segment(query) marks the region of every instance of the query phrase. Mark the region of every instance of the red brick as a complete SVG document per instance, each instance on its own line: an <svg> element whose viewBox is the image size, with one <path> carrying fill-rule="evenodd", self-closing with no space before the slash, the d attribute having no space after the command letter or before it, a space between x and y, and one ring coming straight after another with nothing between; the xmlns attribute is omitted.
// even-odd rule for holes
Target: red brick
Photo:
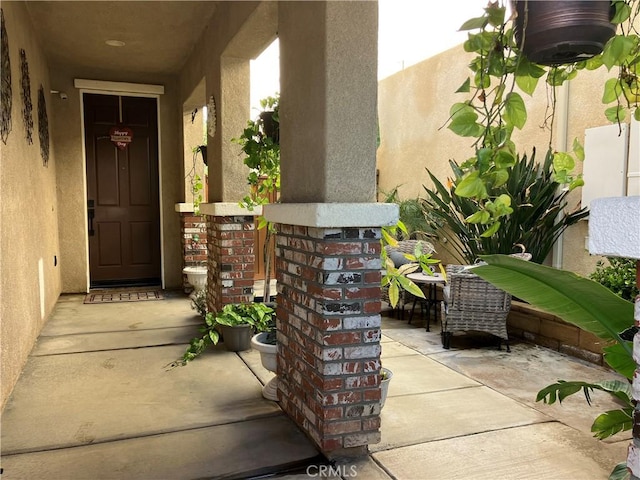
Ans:
<svg viewBox="0 0 640 480"><path fill-rule="evenodd" d="M358 254L362 253L362 243L358 242L338 242L332 243L324 242L320 242L316 245L315 252L326 255L335 255Z"/></svg>
<svg viewBox="0 0 640 480"><path fill-rule="evenodd" d="M324 433L328 435L332 435L352 433L359 432L363 429L361 427L362 423L360 419L356 420L352 420L335 422L329 422L324 429Z"/></svg>
<svg viewBox="0 0 640 480"><path fill-rule="evenodd" d="M321 443L320 448L324 451L329 451L327 452L338 450L343 447L342 437L334 437L330 438L324 438Z"/></svg>
<svg viewBox="0 0 640 480"><path fill-rule="evenodd" d="M323 337L323 345L335 345L354 344L361 343L362 340L360 332L336 332L329 334L325 334Z"/></svg>
<svg viewBox="0 0 640 480"><path fill-rule="evenodd" d="M366 288L360 287L347 288L344 290L345 294L345 298L350 299L380 299L381 295L381 289L379 286Z"/></svg>

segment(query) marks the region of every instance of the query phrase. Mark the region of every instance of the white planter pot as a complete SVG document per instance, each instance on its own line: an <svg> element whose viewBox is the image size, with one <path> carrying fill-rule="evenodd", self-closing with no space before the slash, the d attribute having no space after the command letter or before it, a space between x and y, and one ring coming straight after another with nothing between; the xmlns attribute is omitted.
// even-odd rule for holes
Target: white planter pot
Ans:
<svg viewBox="0 0 640 480"><path fill-rule="evenodd" d="M205 289L207 280L207 266L190 266L185 268L181 271L187 275L187 279L189 283L193 287L195 291L201 291Z"/></svg>
<svg viewBox="0 0 640 480"><path fill-rule="evenodd" d="M277 370L277 346L275 345L264 343L264 340L267 334L266 332L262 332L253 336L251 340L251 344L253 348L260 352L261 356L261 361L264 368L275 373Z"/></svg>
<svg viewBox="0 0 640 480"><path fill-rule="evenodd" d="M380 402L381 404L381 408L384 406L388 393L389 384L393 376L393 372L386 368L382 367L381 369L381 373L384 373L384 379L381 380L380 389L381 387L381 398Z"/></svg>
<svg viewBox="0 0 640 480"><path fill-rule="evenodd" d="M260 352L262 365L266 369L275 373L277 372L277 346L275 345L264 343L264 340L267 334L266 332L262 332L253 336L251 340L251 344L254 349ZM278 401L277 393L278 387L278 378L277 375L264 385L262 392L263 397L269 400Z"/></svg>

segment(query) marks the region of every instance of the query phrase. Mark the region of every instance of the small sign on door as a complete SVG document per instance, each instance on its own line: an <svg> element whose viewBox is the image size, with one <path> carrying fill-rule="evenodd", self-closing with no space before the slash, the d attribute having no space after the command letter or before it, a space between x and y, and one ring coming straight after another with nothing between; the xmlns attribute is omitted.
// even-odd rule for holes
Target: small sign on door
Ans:
<svg viewBox="0 0 640 480"><path fill-rule="evenodd" d="M130 128L126 127L112 127L110 130L110 140L116 145L118 149L123 150L132 142L133 136L133 132Z"/></svg>

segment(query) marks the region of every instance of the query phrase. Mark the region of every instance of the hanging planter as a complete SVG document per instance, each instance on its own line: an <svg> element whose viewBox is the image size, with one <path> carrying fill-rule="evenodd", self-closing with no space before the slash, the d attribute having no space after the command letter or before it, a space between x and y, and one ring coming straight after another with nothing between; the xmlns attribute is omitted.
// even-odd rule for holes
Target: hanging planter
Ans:
<svg viewBox="0 0 640 480"><path fill-rule="evenodd" d="M279 144L279 122L273 117L276 112L272 111L262 111L259 116L262 122L262 126L264 133L264 135L272 140L274 144Z"/></svg>
<svg viewBox="0 0 640 480"><path fill-rule="evenodd" d="M204 165L208 165L207 152L207 145L200 145L195 148L195 151L200 153L203 161Z"/></svg>
<svg viewBox="0 0 640 480"><path fill-rule="evenodd" d="M517 43L530 61L543 65L561 65L587 59L601 53L606 42L615 34L616 28L611 22L611 5L609 1L596 0L578 1L516 0L515 5L517 16L515 22L515 34Z"/></svg>

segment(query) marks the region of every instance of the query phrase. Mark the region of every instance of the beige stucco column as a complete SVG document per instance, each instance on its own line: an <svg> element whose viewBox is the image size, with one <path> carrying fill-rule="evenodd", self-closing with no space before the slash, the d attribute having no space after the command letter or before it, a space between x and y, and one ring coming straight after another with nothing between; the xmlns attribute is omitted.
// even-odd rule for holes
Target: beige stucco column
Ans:
<svg viewBox="0 0 640 480"><path fill-rule="evenodd" d="M329 2L280 2L279 7L279 24L281 79L280 121L281 125L281 202L300 202L375 202L375 179L377 88L377 2Z"/></svg>
<svg viewBox="0 0 640 480"><path fill-rule="evenodd" d="M276 277L278 284L277 311L279 400L282 408L328 457L354 456L366 453L368 444L380 442L380 325L381 228L398 220L396 205L375 203L375 176L377 68L377 2L279 2L279 23L281 78L280 124L281 166L281 203L264 206L265 217L277 225Z"/></svg>

